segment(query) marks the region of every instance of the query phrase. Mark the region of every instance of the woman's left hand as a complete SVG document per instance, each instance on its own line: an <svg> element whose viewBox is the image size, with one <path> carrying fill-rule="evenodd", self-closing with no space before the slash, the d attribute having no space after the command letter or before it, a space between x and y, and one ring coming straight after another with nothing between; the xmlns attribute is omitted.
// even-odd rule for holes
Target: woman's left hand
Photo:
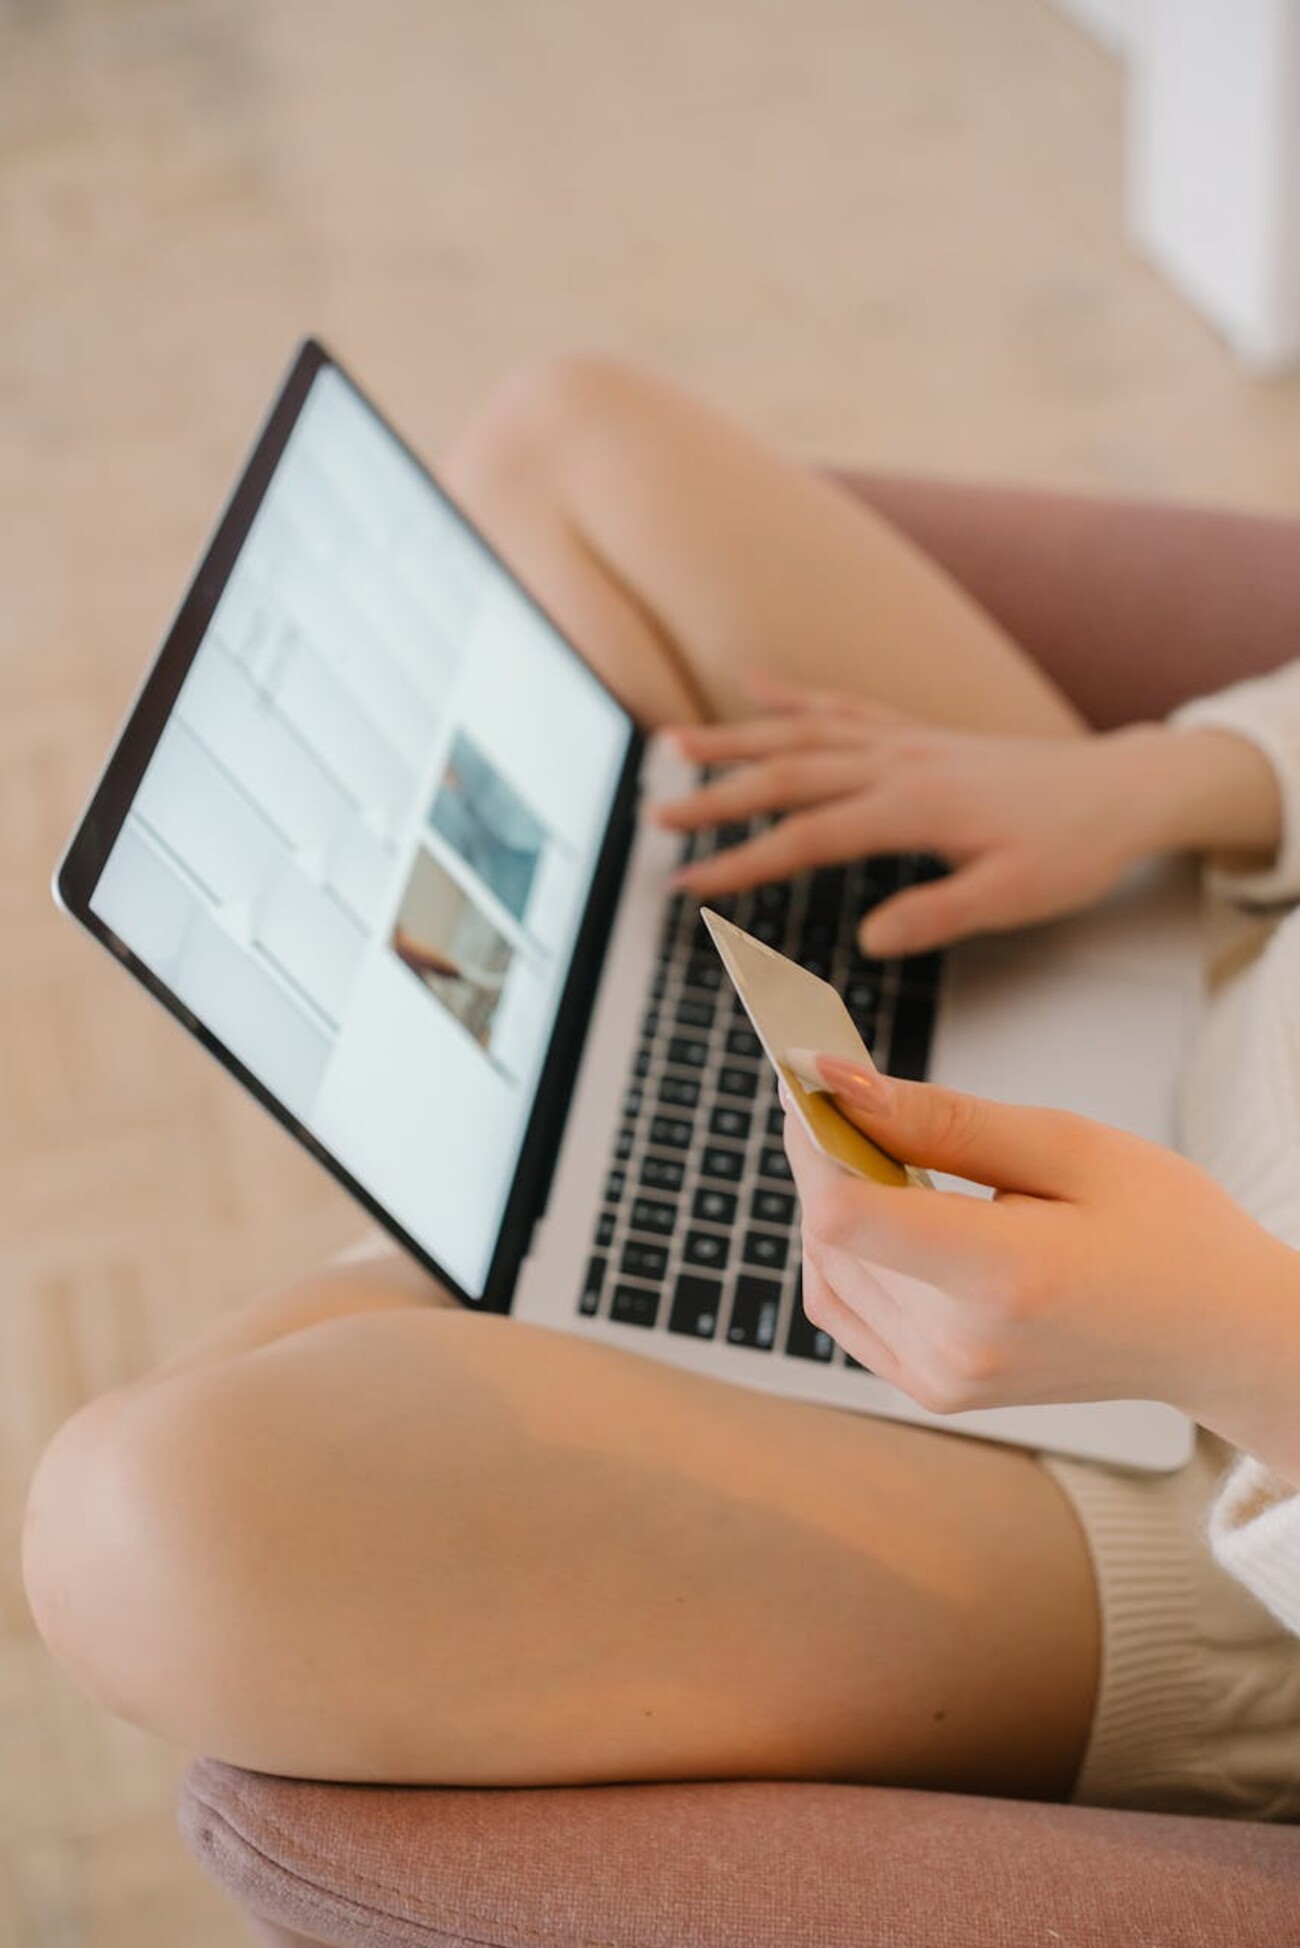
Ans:
<svg viewBox="0 0 1300 1948"><path fill-rule="evenodd" d="M784 1141L803 1207L804 1307L809 1317L859 1361L933 1412L1050 1401L1148 1397L1168 1401L1233 1438L1267 1381L1300 1333L1296 1255L1256 1224L1212 1178L1170 1150L1069 1113L1010 1106L820 1058L819 1068L844 1114L895 1157L994 1187L993 1201L965 1194L873 1184L824 1160L790 1112Z"/></svg>

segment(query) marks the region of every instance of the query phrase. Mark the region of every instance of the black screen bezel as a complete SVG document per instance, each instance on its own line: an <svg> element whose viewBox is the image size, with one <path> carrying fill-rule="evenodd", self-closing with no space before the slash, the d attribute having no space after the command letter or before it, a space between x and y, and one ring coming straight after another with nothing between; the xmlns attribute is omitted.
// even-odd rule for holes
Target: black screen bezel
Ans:
<svg viewBox="0 0 1300 1948"><path fill-rule="evenodd" d="M508 1313L518 1274L546 1199L634 833L645 733L560 628L358 384L317 338L302 343L215 528L214 534L129 710L107 763L53 876L54 896L310 1153L347 1191L461 1302L476 1309ZM629 723L629 741L568 969L481 1296L472 1295L382 1205L90 907L91 899L163 730L317 375L326 367L336 371L420 471L430 487L542 618L560 643L587 668Z"/></svg>

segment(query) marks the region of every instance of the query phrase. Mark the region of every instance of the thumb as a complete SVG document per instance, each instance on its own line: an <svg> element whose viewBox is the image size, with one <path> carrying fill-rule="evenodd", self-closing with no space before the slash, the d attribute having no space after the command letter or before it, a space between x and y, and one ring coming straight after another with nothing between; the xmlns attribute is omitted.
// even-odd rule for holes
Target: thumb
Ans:
<svg viewBox="0 0 1300 1948"><path fill-rule="evenodd" d="M883 1076L872 1068L820 1054L815 1059L817 1071L847 1118L899 1161L945 1171L1000 1190L1065 1199L1078 1197L1091 1168L1093 1124L1067 1112L1005 1104L933 1085Z"/></svg>
<svg viewBox="0 0 1300 1948"><path fill-rule="evenodd" d="M1015 918L1009 904L1004 876L996 859L987 856L944 877L898 893L871 909L858 928L861 951L878 958L923 952L977 932L1008 924Z"/></svg>

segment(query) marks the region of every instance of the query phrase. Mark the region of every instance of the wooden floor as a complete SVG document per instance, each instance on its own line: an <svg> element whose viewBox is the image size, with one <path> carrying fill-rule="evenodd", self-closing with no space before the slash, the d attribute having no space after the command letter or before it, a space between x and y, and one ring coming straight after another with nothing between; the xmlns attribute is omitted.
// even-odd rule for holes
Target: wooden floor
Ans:
<svg viewBox="0 0 1300 1948"><path fill-rule="evenodd" d="M1121 241L1121 76L1039 0L612 0L365 0L0 0L0 1180L0 1948L214 1948L246 1939L239 1921L181 1852L170 1809L182 1759L85 1704L44 1656L24 1607L15 1555L24 1488L42 1443L78 1404L174 1349L222 1309L337 1247L361 1227L342 1194L51 906L49 872L297 334L313 328L333 342L430 455L505 367L550 347L601 346L656 364L800 452L1300 511L1300 386L1252 381Z"/></svg>

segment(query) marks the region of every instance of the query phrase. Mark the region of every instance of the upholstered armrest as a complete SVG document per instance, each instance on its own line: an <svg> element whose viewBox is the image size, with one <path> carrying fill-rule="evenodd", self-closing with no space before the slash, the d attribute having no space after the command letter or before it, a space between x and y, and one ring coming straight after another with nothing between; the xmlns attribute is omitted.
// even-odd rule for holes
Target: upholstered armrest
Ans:
<svg viewBox="0 0 1300 1948"><path fill-rule="evenodd" d="M1094 728L1162 717L1186 697L1210 692L1300 656L1300 522L1214 508L829 468L838 483L868 503L950 573L1054 679Z"/></svg>
<svg viewBox="0 0 1300 1948"><path fill-rule="evenodd" d="M1144 1942L1174 1948L1275 1948L1300 1939L1300 1832L1294 1828L852 1786L754 1781L532 1789L403 1788L329 1785L265 1777L202 1759L189 1772L181 1795L181 1831L202 1865L277 1944L321 1943L340 1948L707 1948L1065 1948Z"/></svg>

